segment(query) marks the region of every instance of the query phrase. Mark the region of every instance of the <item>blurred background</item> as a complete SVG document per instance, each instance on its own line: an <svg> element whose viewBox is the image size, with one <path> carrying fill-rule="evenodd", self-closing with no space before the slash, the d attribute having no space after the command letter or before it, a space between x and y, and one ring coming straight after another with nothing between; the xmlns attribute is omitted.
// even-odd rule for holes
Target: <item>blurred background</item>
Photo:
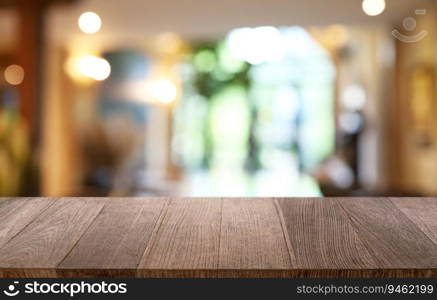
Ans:
<svg viewBox="0 0 437 300"><path fill-rule="evenodd" d="M0 0L0 196L347 196L437 196L437 109L436 100L437 32L436 25L437 3L432 0L276 0L204 1L188 0Z"/></svg>

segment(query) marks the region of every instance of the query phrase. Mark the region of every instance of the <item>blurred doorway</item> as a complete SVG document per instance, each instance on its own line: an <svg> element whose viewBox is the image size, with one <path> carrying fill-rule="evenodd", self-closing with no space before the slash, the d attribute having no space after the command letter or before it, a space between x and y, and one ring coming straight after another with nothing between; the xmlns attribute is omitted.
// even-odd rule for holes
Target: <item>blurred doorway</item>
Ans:
<svg viewBox="0 0 437 300"><path fill-rule="evenodd" d="M183 195L198 196L283 196L288 195L321 196L318 185L311 175L321 162L333 153L335 146L335 126L334 105L335 67L328 52L302 27L279 28L266 26L253 28L239 28L230 32L225 39L214 43L198 44L183 67L183 77L185 84L184 97L175 111L174 156L188 171Z"/></svg>

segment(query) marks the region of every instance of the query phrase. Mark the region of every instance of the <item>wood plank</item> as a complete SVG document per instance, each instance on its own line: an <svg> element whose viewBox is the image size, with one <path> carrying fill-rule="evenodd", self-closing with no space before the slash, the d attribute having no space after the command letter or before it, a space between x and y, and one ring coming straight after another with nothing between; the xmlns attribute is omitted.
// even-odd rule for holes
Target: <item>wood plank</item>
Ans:
<svg viewBox="0 0 437 300"><path fill-rule="evenodd" d="M391 198L392 202L405 214L437 245L437 198Z"/></svg>
<svg viewBox="0 0 437 300"><path fill-rule="evenodd" d="M21 232L0 249L0 268L3 277L12 277L33 276L37 277L56 276L55 268L69 252L102 209L104 202L100 200L64 198L59 199L34 221Z"/></svg>
<svg viewBox="0 0 437 300"><path fill-rule="evenodd" d="M56 200L53 198L9 198L9 199L0 199L0 248L4 245L37 217L41 214L41 212L51 205Z"/></svg>
<svg viewBox="0 0 437 300"><path fill-rule="evenodd" d="M271 199L223 199L223 206L220 243L220 258L219 269L229 269L237 271L242 270L253 270L253 276L263 276L263 271L280 270L290 269L292 266L290 254L278 214L275 205Z"/></svg>
<svg viewBox="0 0 437 300"><path fill-rule="evenodd" d="M138 269L138 277L148 276L155 277L167 270L179 270L178 274L182 277L185 275L190 276L201 270L208 269L216 269L218 265L219 242L220 230L221 211L222 199L215 199L184 198L180 199L172 199L169 205L166 213L158 229L152 238L140 263Z"/></svg>
<svg viewBox="0 0 437 300"><path fill-rule="evenodd" d="M0 249L0 277L116 277L379 277L437 277L436 210L436 199L333 199L329 198L301 199L186 199L119 198L87 199L76 198L54 199L0 199L0 240L4 244Z"/></svg>
<svg viewBox="0 0 437 300"><path fill-rule="evenodd" d="M167 199L132 199L109 199L104 208L90 227L70 253L59 266L57 272L63 276L70 277L110 277L114 276L133 277L136 275L136 269L143 254L154 229L163 210L167 203Z"/></svg>
<svg viewBox="0 0 437 300"><path fill-rule="evenodd" d="M284 222L285 227L287 231L291 246L295 254L296 269L317 270L340 269L348 269L350 270L363 268L368 269L376 268L376 263L356 233L347 216L340 206L331 199L321 198L298 198L294 199L277 199Z"/></svg>
<svg viewBox="0 0 437 300"><path fill-rule="evenodd" d="M347 199L336 199L348 214L353 225L360 238L371 253L380 268L427 269L437 269L437 245L432 242L417 226L390 201L386 199L368 198L363 198Z"/></svg>

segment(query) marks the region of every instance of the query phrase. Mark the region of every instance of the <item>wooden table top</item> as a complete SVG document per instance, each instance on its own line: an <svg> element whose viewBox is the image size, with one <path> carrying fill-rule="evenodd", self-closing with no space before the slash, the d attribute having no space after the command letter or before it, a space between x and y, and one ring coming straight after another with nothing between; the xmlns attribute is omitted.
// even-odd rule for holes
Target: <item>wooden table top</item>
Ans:
<svg viewBox="0 0 437 300"><path fill-rule="evenodd" d="M163 199L155 198L6 198L0 200L0 277L242 277L437 277L437 198L336 198L246 199L224 198L207 199L197 198Z"/></svg>

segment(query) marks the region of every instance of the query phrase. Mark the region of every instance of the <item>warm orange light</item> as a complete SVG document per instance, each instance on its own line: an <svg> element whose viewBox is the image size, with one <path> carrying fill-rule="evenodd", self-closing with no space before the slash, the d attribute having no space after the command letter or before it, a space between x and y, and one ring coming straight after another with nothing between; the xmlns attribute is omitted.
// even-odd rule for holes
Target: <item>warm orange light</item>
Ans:
<svg viewBox="0 0 437 300"><path fill-rule="evenodd" d="M102 58L94 56L81 56L77 57L72 57L66 62L65 69L68 74L74 79L80 82L88 83L90 79L97 81L102 81L106 79L110 76L111 72L111 67L108 61Z"/></svg>
<svg viewBox="0 0 437 300"><path fill-rule="evenodd" d="M172 81L165 79L161 79L151 82L151 83L149 87L149 91L152 97L156 100L162 103L167 104L173 103L176 100L177 96L177 89L175 85Z"/></svg>
<svg viewBox="0 0 437 300"><path fill-rule="evenodd" d="M78 23L79 27L84 33L88 34L92 34L96 33L100 30L102 22L101 23L101 18L96 13L92 12L84 12L79 18Z"/></svg>
<svg viewBox="0 0 437 300"><path fill-rule="evenodd" d="M24 70L21 66L17 65L11 65L6 68L6 69L4 73L4 77L7 83L11 84L12 85L19 85L23 82L25 74Z"/></svg>
<svg viewBox="0 0 437 300"><path fill-rule="evenodd" d="M105 59L93 56L86 56L81 58L79 62L79 70L82 75L86 77L91 78L95 80L100 81L104 80L108 78L111 72L111 68L109 63Z"/></svg>
<svg viewBox="0 0 437 300"><path fill-rule="evenodd" d="M174 55L179 53L183 50L184 46L184 45L183 41L181 37L175 33L170 32L166 32L159 35L156 39L156 46L158 50L159 51L164 54Z"/></svg>

